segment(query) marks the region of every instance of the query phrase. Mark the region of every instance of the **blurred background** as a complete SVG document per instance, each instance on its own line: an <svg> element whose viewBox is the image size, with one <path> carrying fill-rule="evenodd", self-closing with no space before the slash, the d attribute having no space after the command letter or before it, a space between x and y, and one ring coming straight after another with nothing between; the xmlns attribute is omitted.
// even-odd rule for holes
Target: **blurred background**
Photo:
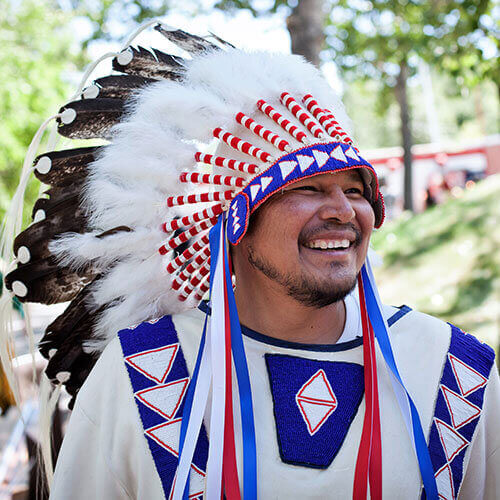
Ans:
<svg viewBox="0 0 500 500"><path fill-rule="evenodd" d="M144 20L157 17L166 23L200 35L214 33L241 48L299 53L322 70L332 87L341 95L353 122L355 142L380 173L389 221L373 235L373 246L384 262L375 270L383 301L397 306L405 304L445 319L478 336L498 351L500 334L500 67L498 63L500 32L500 0L199 0L0 0L0 214L2 218L18 183L24 156L37 127L71 97L87 64L104 53L119 50L127 35ZM19 448L18 414L7 411L13 400L0 375L0 401L5 417L0 420L0 443L5 450L0 461L0 498L31 498L25 464L29 450ZM61 310L60 306L29 305L37 335ZM27 351L22 310L13 303L19 309L15 353L20 359L20 372L29 375ZM29 185L25 202L25 225L31 222L31 209L41 187L33 178ZM138 45L163 47L165 40L150 28L137 39ZM95 79L112 71L109 58L91 74Z"/></svg>

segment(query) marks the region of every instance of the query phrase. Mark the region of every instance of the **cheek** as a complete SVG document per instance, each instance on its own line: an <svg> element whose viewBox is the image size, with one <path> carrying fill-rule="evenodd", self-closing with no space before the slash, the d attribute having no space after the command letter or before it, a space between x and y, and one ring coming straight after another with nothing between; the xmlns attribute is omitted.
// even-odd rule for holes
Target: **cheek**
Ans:
<svg viewBox="0 0 500 500"><path fill-rule="evenodd" d="M248 242L254 249L274 253L277 257L281 254L285 255L298 250L297 240L304 223L302 219L299 215L303 209L300 203L283 199L274 203L267 203L259 209L254 221L255 225L248 236Z"/></svg>
<svg viewBox="0 0 500 500"><path fill-rule="evenodd" d="M355 208L358 223L360 227L364 240L369 241L371 235L374 227L375 220L375 216L372 208L368 201L365 201Z"/></svg>

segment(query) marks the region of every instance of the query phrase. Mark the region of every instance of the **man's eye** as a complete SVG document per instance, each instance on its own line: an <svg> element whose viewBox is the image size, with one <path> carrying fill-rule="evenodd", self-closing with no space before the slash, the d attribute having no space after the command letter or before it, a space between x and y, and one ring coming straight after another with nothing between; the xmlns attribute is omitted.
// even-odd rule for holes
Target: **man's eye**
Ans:
<svg viewBox="0 0 500 500"><path fill-rule="evenodd" d="M355 187L351 187L344 192L347 194L356 194L363 195L363 190L360 188Z"/></svg>

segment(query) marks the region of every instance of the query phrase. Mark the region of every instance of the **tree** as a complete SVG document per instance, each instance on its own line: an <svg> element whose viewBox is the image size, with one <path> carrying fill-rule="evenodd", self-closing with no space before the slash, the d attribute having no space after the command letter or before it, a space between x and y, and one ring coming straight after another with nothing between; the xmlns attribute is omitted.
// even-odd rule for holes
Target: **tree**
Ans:
<svg viewBox="0 0 500 500"><path fill-rule="evenodd" d="M460 16L456 24L453 36L447 36L443 42L448 47L445 52L441 47L437 47L434 52L435 60L439 62L444 70L454 78L460 86L465 85L470 88L474 88L480 83L486 80L490 80L496 85L498 101L497 121L498 129L500 129L500 66L497 61L500 54L500 7L498 2L482 2L478 3L481 7L469 4L468 9L473 13L476 8L480 10L480 15L466 17Z"/></svg>
<svg viewBox="0 0 500 500"><path fill-rule="evenodd" d="M69 93L70 86L65 78L66 71L73 68L70 62L76 58L72 54L72 40L69 29L69 18L48 0L25 0L19 3L8 0L0 0L1 15L0 20L0 66L2 70L2 78L0 82L0 147L0 211L3 215L9 199L19 181L19 173L27 147L43 119L55 113ZM34 182L28 191L27 195L32 204L37 194L38 185Z"/></svg>
<svg viewBox="0 0 500 500"><path fill-rule="evenodd" d="M339 0L331 12L327 29L327 41L330 53L347 80L364 79L375 79L382 83L383 89L392 88L400 109L402 142L404 153L404 207L409 210L413 210L412 189L412 162L411 151L412 141L411 112L408 101L408 79L415 73L419 58L438 64L442 56L449 53L450 41L459 39L467 33L489 6L488 0L477 2L470 0L364 0L357 2L346 0Z"/></svg>

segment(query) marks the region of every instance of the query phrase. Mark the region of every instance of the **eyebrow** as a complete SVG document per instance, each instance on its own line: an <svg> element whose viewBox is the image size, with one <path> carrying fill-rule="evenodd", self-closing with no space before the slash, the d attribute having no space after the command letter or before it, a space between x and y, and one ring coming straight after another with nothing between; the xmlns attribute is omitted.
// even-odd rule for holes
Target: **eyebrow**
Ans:
<svg viewBox="0 0 500 500"><path fill-rule="evenodd" d="M351 180L355 180L360 182L363 183L363 179L361 175L358 170L359 169L351 169L346 171Z"/></svg>

